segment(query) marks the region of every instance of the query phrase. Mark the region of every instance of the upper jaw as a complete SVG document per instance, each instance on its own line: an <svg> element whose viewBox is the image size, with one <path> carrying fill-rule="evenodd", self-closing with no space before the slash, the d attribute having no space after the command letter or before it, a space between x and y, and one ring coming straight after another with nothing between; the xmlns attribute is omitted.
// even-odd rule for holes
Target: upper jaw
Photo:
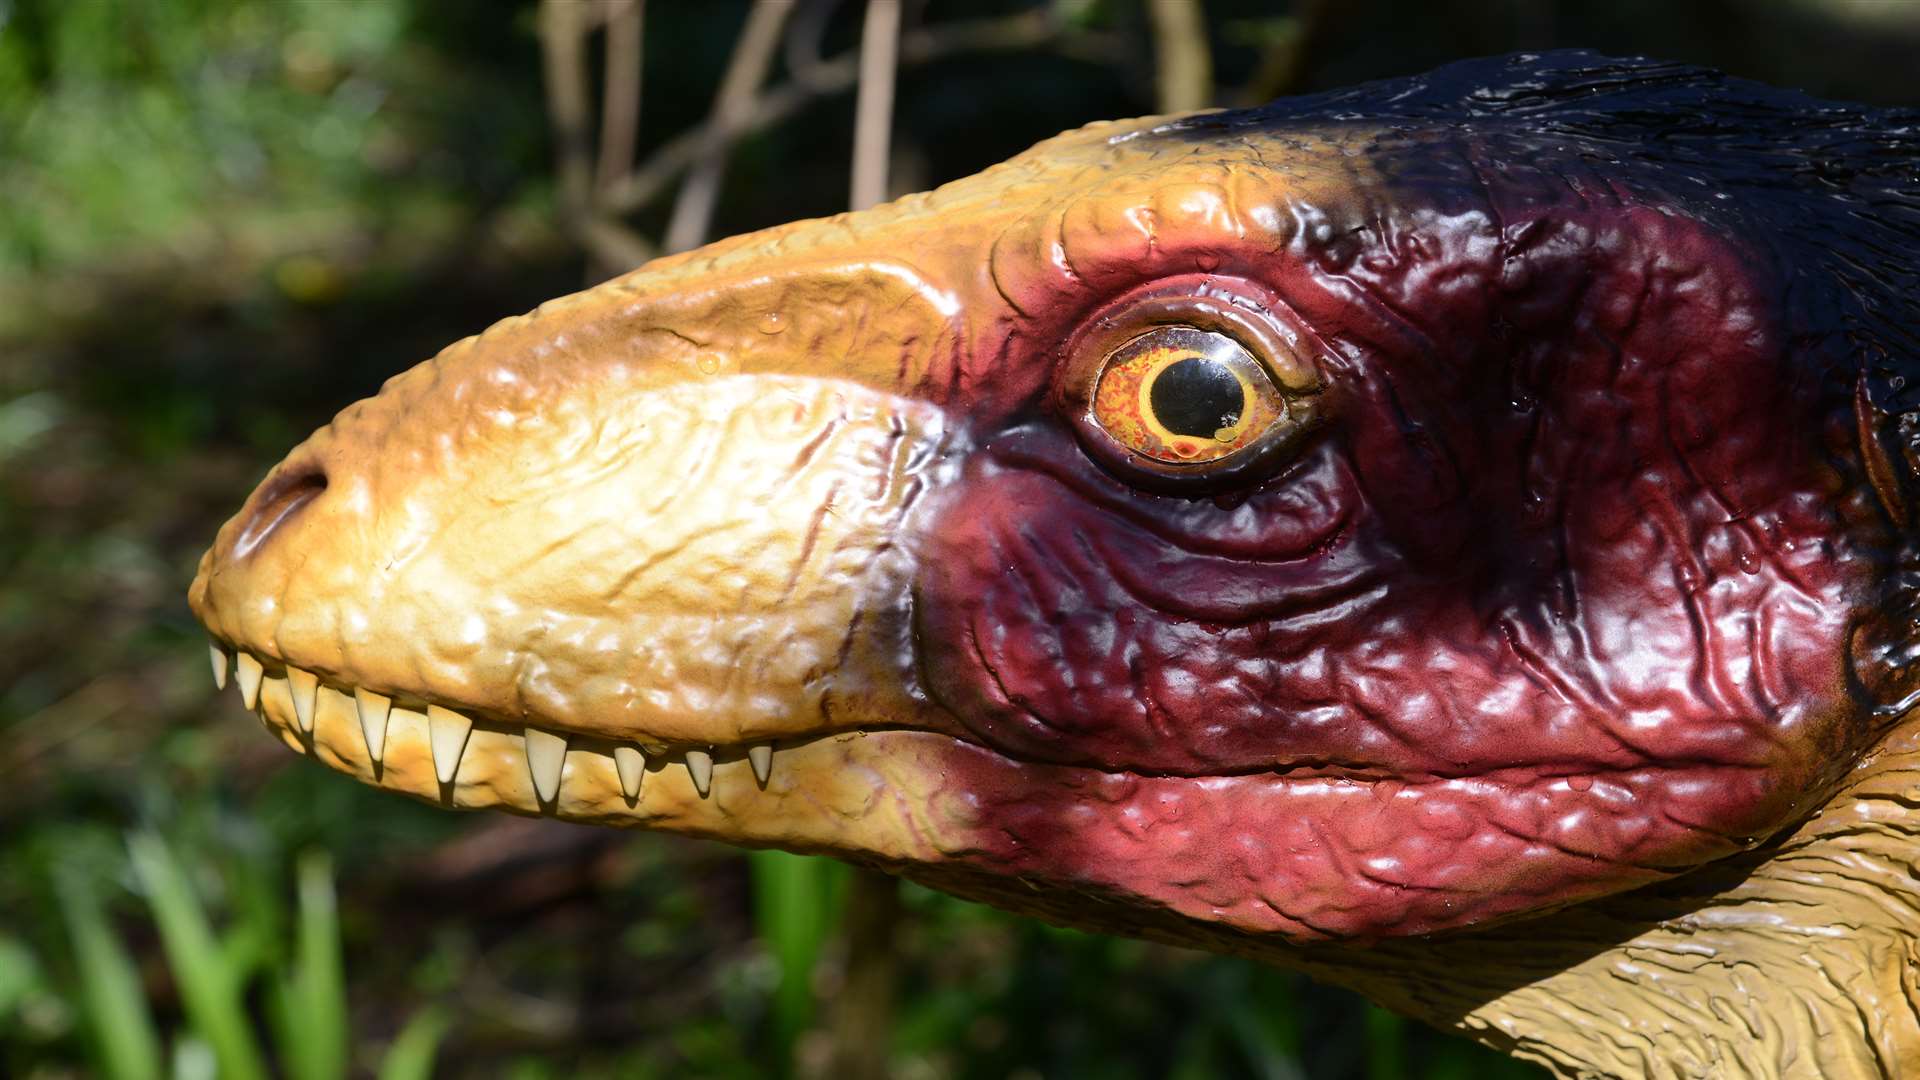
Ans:
<svg viewBox="0 0 1920 1080"><path fill-rule="evenodd" d="M328 474L327 489L248 552L237 549L259 497L222 534L192 589L193 608L221 644L316 697L319 685L382 697L406 709L447 708L490 730L538 730L662 756L761 746L843 730L914 724L926 710L914 694L907 603L915 567L910 521L964 449L941 409L835 380L764 376L667 385L629 394L578 425L550 419L464 450L457 460L395 467L396 430L434 419L377 400L319 434L290 461ZM684 478L661 479L690 458L705 464ZM542 463L537 476L514 475L528 461ZM592 451L572 449L590 434Z"/></svg>
<svg viewBox="0 0 1920 1080"><path fill-rule="evenodd" d="M214 642L209 648L217 685L234 682L243 704L289 747L369 783L462 807L499 806L529 813L554 812L570 818L644 820L660 811L641 804L643 790L654 804L662 801L659 787L690 789L695 798L709 798L717 779L723 787L737 784L745 773L762 790L772 783L776 742L671 744L649 737L618 739L570 732L539 724L509 725L406 693L397 697L323 678L312 672Z"/></svg>

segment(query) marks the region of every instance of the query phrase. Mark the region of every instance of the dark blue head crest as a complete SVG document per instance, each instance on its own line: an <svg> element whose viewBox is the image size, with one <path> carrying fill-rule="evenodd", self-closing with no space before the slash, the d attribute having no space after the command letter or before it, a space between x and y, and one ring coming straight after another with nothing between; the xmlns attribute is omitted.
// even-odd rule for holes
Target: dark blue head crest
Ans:
<svg viewBox="0 0 1920 1080"><path fill-rule="evenodd" d="M1430 72L1175 121L1157 133L1170 138L1218 139L1326 125L1359 124L1381 129L1380 153L1392 154L1397 131L1416 138L1441 129L1469 137L1522 138L1590 166L1656 181L1758 244L1776 251L1800 302L1828 308L1826 322L1846 355L1841 365L1866 374L1882 407L1896 413L1920 410L1920 111L1834 102L1697 67L1575 50L1480 58L1447 65Z"/></svg>
<svg viewBox="0 0 1920 1080"><path fill-rule="evenodd" d="M1637 57L1610 57L1588 50L1560 50L1464 60L1418 75L1376 81L1313 95L1280 99L1263 106L1206 115L1176 122L1168 130L1217 132L1317 121L1389 122L1423 120L1465 124L1483 120L1526 121L1547 130L1707 137L1736 134L1755 125L1784 121L1796 129L1909 128L1920 122L1920 112L1824 101L1805 94L1730 76L1716 70Z"/></svg>

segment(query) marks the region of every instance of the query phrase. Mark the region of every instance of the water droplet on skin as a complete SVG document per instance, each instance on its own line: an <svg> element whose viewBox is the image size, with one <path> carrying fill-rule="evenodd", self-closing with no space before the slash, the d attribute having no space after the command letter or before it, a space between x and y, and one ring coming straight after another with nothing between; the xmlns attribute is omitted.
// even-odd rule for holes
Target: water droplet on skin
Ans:
<svg viewBox="0 0 1920 1080"><path fill-rule="evenodd" d="M718 357L713 355L706 355L699 358L697 362L697 367L703 374L712 375L717 373L720 368L720 361Z"/></svg>
<svg viewBox="0 0 1920 1080"><path fill-rule="evenodd" d="M1593 786L1593 778L1583 775L1567 776L1567 784L1574 792L1588 792Z"/></svg>
<svg viewBox="0 0 1920 1080"><path fill-rule="evenodd" d="M773 335L781 333L786 327L787 323L783 315L776 311L768 311L761 315L758 322L758 329L764 334Z"/></svg>

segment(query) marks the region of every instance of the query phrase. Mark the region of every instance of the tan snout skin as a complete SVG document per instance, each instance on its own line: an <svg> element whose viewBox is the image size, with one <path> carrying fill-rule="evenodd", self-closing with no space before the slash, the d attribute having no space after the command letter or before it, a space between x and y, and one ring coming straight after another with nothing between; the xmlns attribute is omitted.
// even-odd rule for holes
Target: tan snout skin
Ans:
<svg viewBox="0 0 1920 1080"><path fill-rule="evenodd" d="M363 687L405 702L442 704L490 721L630 740L651 748L764 740L857 724L858 716L829 716L828 694L859 699L858 674L840 656L879 644L857 633L862 611L879 617L905 594L909 555L895 540L946 439L940 411L843 382L792 377L720 376L659 386L609 376L536 409L474 408L453 434L408 438L419 405L378 399L356 406L294 453L284 469L324 472L328 486L242 554L234 550L246 513L231 523L203 565L194 604L216 636L345 688Z"/></svg>

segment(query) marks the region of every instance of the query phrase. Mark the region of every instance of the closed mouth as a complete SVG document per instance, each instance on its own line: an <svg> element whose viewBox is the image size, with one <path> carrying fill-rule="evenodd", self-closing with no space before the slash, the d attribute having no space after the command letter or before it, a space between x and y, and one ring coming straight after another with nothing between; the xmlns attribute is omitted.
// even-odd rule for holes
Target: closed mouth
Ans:
<svg viewBox="0 0 1920 1080"><path fill-rule="evenodd" d="M395 732L408 731L427 746L442 801L451 802L456 785L474 781L468 761L480 751L517 758L541 809L555 809L563 780L581 771L613 779L629 808L636 806L648 775L679 768L702 800L711 796L716 771L747 767L762 790L772 780L776 754L826 740L844 741L878 733L919 734L962 743L1016 765L1138 779L1366 784L1391 783L1402 789L1472 780L1520 787L1559 782L1584 790L1593 779L1649 771L1650 764L1608 765L1575 761L1516 764L1497 769L1405 772L1366 762L1311 759L1195 773L1105 766L1097 763L1028 761L958 733L891 727L830 731L773 742L683 744L643 738L624 740L530 724L510 724L412 696L392 696L325 680L300 668L214 642L208 647L216 688L235 684L245 706L295 751L325 758L334 768L382 782ZM1762 765L1719 761L1667 763L1690 768L1752 770Z"/></svg>

